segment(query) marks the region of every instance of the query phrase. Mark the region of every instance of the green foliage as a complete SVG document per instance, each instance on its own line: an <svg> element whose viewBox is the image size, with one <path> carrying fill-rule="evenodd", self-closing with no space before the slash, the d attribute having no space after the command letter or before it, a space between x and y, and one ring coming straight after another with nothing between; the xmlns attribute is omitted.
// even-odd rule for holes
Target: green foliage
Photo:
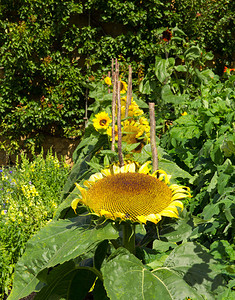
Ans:
<svg viewBox="0 0 235 300"><path fill-rule="evenodd" d="M132 254L124 243L123 224L88 215L85 207L79 206L75 215L71 207L71 201L78 197L78 193L74 187L74 182L82 182L92 174L101 170L103 165L111 164L117 161L117 155L110 148L110 144L105 131L96 131L93 124L94 114L88 120L83 139L74 153L74 165L65 185L62 195L64 201L57 210L54 220L37 233L28 243L24 254L17 264L13 289L9 299L17 299L37 290L36 299L64 298L69 299L83 298L90 294L96 299L106 299L147 298L156 299L160 298L177 300L186 299L234 299L234 180L235 176L233 143L234 139L234 104L233 75L222 81L209 77L206 84L188 80L188 85L195 88L185 89L186 98L177 104L170 103L162 108L161 114L167 116L169 108L175 110L169 128L164 132L159 120L156 130L161 138L157 139L159 167L172 175L171 182L191 186L193 198L189 200L183 200L185 207L178 221L167 218L163 219L157 224L136 225L136 235L132 232L129 238L135 237L135 248ZM96 113L101 110L110 111L111 96L105 84L101 83L92 87L90 94L96 101L90 108ZM174 67L173 60L166 62L162 58L157 61L158 67L168 71L168 75L164 77L161 72L154 74L164 89L166 78L171 91L174 74L169 69ZM127 157L141 164L152 159L150 144L145 144L140 152L133 152L135 145L126 150ZM205 73L212 74L206 70L197 73L197 78L203 77ZM194 57L197 52L197 47L187 53ZM189 77L193 72L193 77L196 73L194 68L189 67ZM141 105L142 101L133 93L134 99ZM200 87L201 92L195 93L196 88ZM189 113L181 115L182 110Z"/></svg>
<svg viewBox="0 0 235 300"><path fill-rule="evenodd" d="M136 86L154 65L155 61L155 56L159 57L168 52L169 44L163 38L163 34L169 27L173 33L172 40L178 46L170 47L171 51L178 52L180 47L184 48L186 60L191 60L200 55L198 46L188 47L195 40L199 46L214 51L218 69L221 73L226 64L229 68L232 61L234 45L234 30L233 1L225 0L219 2L213 1L199 1L193 2L186 0L177 3L155 0L141 2L132 0L121 3L117 1L68 1L50 0L44 1L36 0L4 1L0 5L0 81L1 85L0 102L0 130L1 134L8 137L11 143L8 149L14 151L19 142L21 136L26 137L26 143L40 143L44 133L69 136L80 135L83 122L87 88L94 79L98 83L101 74L105 75L110 68L111 58L118 57L123 64L120 71L125 79L128 64L132 62L134 82ZM188 69L184 66L179 66L171 60L158 62L165 68L165 74L155 74L161 81L173 71L187 73ZM184 102L184 97L173 98L166 86L165 94L166 102L174 103ZM204 60L212 60L212 55L203 53ZM145 85L145 89L155 84L150 82ZM209 74L203 74L204 79Z"/></svg>
<svg viewBox="0 0 235 300"><path fill-rule="evenodd" d="M19 258L24 252L26 243L29 238L42 227L44 226L52 219L56 209L60 203L60 193L66 178L69 171L69 166L58 161L57 157L48 152L44 160L43 153L39 155L31 162L22 154L21 161L13 168L5 168L1 169L0 186L0 205L1 209L0 230L1 235L0 262L2 276L1 279L1 299L11 289L12 283L12 277L15 265Z"/></svg>

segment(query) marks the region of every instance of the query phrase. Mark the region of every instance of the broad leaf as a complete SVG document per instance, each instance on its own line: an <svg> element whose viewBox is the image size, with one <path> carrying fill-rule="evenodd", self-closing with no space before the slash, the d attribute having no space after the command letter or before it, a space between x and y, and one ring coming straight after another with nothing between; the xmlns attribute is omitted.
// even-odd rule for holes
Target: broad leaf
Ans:
<svg viewBox="0 0 235 300"><path fill-rule="evenodd" d="M170 270L150 271L133 255L129 253L126 249L121 248L116 251L116 256L110 259L102 268L102 272L104 280L104 285L108 295L111 300L141 299L146 300L146 299L157 300L161 299L168 300L181 300L190 297L198 300L202 299L197 292L196 292L179 276Z"/></svg>
<svg viewBox="0 0 235 300"><path fill-rule="evenodd" d="M31 293L35 288L39 280L36 278L39 272L46 268L52 267L58 264L61 264L81 255L85 255L97 247L100 242L106 239L116 239L118 234L110 223L103 227L95 228L90 226L90 217L80 216L76 218L68 220L53 221L37 233L28 243L24 254L17 264L16 269L13 290L8 300L16 299L17 300Z"/></svg>
<svg viewBox="0 0 235 300"><path fill-rule="evenodd" d="M189 242L182 244L173 250L166 260L164 266L180 276L201 295L203 295L206 299L211 300L217 299L216 298L217 293L222 291L225 283L220 271L216 271L215 266L218 264L208 252L207 249L196 243Z"/></svg>

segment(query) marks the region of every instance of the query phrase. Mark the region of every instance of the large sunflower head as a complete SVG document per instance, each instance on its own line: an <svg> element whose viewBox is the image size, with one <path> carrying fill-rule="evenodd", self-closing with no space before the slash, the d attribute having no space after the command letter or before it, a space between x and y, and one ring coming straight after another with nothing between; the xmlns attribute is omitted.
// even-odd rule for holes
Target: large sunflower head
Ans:
<svg viewBox="0 0 235 300"><path fill-rule="evenodd" d="M180 199L191 197L189 188L174 184L170 185L169 176L163 171L159 170L151 174L149 166L150 161L141 166L134 163L128 163L122 167L115 165L98 173L94 174L87 180L83 184L84 187L76 183L76 185L80 192L80 196L72 202L71 206L76 211L78 203L85 205L91 213L99 216L103 216L108 219L122 221L130 221L136 223L147 223L147 221L157 224L161 220L162 216L173 217L178 218L178 211L183 209L183 205Z"/></svg>
<svg viewBox="0 0 235 300"><path fill-rule="evenodd" d="M111 124L111 120L108 114L109 113L103 112L96 114L94 119L93 120L93 125L94 127L97 131L102 130L107 130L107 127L108 129L110 122Z"/></svg>

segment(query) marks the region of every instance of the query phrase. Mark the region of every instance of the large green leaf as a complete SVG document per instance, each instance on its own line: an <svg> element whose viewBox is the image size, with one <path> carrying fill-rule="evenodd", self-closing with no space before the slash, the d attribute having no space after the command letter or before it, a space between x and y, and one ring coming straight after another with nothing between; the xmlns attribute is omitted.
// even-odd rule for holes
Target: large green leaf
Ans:
<svg viewBox="0 0 235 300"><path fill-rule="evenodd" d="M176 105L182 103L186 101L188 96L186 95L174 95L171 89L170 85L167 84L162 87L161 96L162 100L166 103L171 103Z"/></svg>
<svg viewBox="0 0 235 300"><path fill-rule="evenodd" d="M207 249L198 244L192 242L188 242L182 244L173 250L167 258L163 267L171 270L182 278L200 294L204 296L207 300L212 300L216 299L217 293L221 292L225 283L219 269L218 272L215 267L218 264L208 252Z"/></svg>
<svg viewBox="0 0 235 300"><path fill-rule="evenodd" d="M161 59L160 57L156 57L155 60L155 74L159 81L162 83L168 79L172 73L175 62L175 59L171 57L172 58L166 59Z"/></svg>
<svg viewBox="0 0 235 300"><path fill-rule="evenodd" d="M53 221L37 233L28 243L24 254L17 264L15 274L13 289L11 294L8 300L17 300L27 295L33 291L39 281L37 278L38 273L44 269L60 264L82 255L85 255L97 247L100 242L106 239L116 239L118 235L117 231L113 228L111 224L98 228L90 226L90 217L79 216L73 219L65 220Z"/></svg>
<svg viewBox="0 0 235 300"><path fill-rule="evenodd" d="M193 289L179 276L169 269L150 271L142 264L140 260L130 253L125 249L121 248L117 250L116 255L107 262L102 268L102 272L104 280L104 285L108 295L111 300L124 300L128 299L137 300L145 299L157 300L161 299L168 300L181 300L187 297L199 300L203 298Z"/></svg>

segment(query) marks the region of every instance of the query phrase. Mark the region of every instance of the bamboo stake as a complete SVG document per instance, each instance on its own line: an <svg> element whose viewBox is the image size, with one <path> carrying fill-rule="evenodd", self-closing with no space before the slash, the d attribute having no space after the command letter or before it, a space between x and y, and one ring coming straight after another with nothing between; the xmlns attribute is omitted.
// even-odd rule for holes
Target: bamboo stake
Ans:
<svg viewBox="0 0 235 300"><path fill-rule="evenodd" d="M108 71L108 75L107 75L110 79L110 71ZM110 93L110 87L108 90L108 93Z"/></svg>
<svg viewBox="0 0 235 300"><path fill-rule="evenodd" d="M115 125L116 119L115 121L116 105L116 95L117 95L116 91L117 83L116 72L113 72L112 76L113 86L112 103L112 137L111 150L114 151L115 151Z"/></svg>
<svg viewBox="0 0 235 300"><path fill-rule="evenodd" d="M121 167L124 166L124 162L122 150L122 141L121 124L121 108L120 91L121 83L122 82L118 81L117 96L117 117L118 135L118 152L119 162Z"/></svg>
<svg viewBox="0 0 235 300"><path fill-rule="evenodd" d="M152 155L153 171L154 173L157 169L158 171L158 156L156 144L156 135L155 131L156 127L155 114L155 103L149 103L149 107L150 123L150 139Z"/></svg>
<svg viewBox="0 0 235 300"><path fill-rule="evenodd" d="M128 116L129 105L131 104L132 92L132 69L130 64L129 67L128 82L127 96L126 103L125 114L125 118L129 117Z"/></svg>

